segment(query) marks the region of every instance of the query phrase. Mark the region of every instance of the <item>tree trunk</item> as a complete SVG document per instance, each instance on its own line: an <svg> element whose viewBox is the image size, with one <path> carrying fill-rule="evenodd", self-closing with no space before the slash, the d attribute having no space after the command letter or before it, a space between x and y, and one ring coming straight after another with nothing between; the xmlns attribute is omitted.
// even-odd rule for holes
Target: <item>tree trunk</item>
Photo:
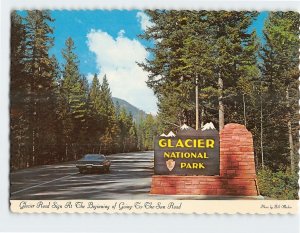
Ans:
<svg viewBox="0 0 300 233"><path fill-rule="evenodd" d="M203 129L204 123L205 110L204 105L202 100L201 110L200 125L201 129L202 127ZM202 78L202 85L204 88L205 84L205 78Z"/></svg>
<svg viewBox="0 0 300 233"><path fill-rule="evenodd" d="M246 107L245 98L245 94L241 95L243 96L243 108L244 118L244 122L245 128L247 126L246 115Z"/></svg>
<svg viewBox="0 0 300 233"><path fill-rule="evenodd" d="M21 157L21 143L19 138L18 141L18 154L17 152L19 160L18 161L18 168L17 166L18 169L22 167L23 157L21 160L22 155Z"/></svg>
<svg viewBox="0 0 300 233"><path fill-rule="evenodd" d="M223 95L223 81L219 73L218 83L219 95L219 101L218 99L219 103L219 130L223 129L224 127L224 112Z"/></svg>
<svg viewBox="0 0 300 233"><path fill-rule="evenodd" d="M291 120L288 120L288 127L289 143L290 156L291 168L291 172L294 172L295 170L294 151L293 140L292 135L292 131Z"/></svg>
<svg viewBox="0 0 300 233"><path fill-rule="evenodd" d="M205 115L204 111L204 107L202 105L201 112L201 126L199 127L203 128L204 124L204 113Z"/></svg>
<svg viewBox="0 0 300 233"><path fill-rule="evenodd" d="M73 144L72 143L73 155L74 153L73 160L77 160L77 151L78 149L76 143L75 145Z"/></svg>
<svg viewBox="0 0 300 233"><path fill-rule="evenodd" d="M34 126L33 125L32 138L32 157L31 166L34 166L35 164L35 138L36 134Z"/></svg>
<svg viewBox="0 0 300 233"><path fill-rule="evenodd" d="M260 88L260 142L261 152L262 168L264 168L264 156L263 141L263 114L262 99L262 88Z"/></svg>
<svg viewBox="0 0 300 233"><path fill-rule="evenodd" d="M256 168L260 167L259 166L259 160L257 154L259 153L255 153L256 156L255 157Z"/></svg>
<svg viewBox="0 0 300 233"><path fill-rule="evenodd" d="M65 147L65 159L68 160L68 144L66 142Z"/></svg>
<svg viewBox="0 0 300 233"><path fill-rule="evenodd" d="M287 86L286 93L287 105L288 113L287 111L288 117L288 123L287 121L288 131L289 146L290 158L290 162L291 172L294 172L295 170L294 148L293 141L292 132L291 115L290 111L289 94L289 86Z"/></svg>
<svg viewBox="0 0 300 233"><path fill-rule="evenodd" d="M198 78L196 74L196 84L195 95L196 111L196 130L200 129L199 128L199 105L198 90Z"/></svg>

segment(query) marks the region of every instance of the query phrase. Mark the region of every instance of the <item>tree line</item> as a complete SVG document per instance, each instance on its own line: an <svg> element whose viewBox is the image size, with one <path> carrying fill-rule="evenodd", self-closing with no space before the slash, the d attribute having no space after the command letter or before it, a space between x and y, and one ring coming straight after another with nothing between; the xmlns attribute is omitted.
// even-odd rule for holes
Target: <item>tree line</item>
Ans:
<svg viewBox="0 0 300 233"><path fill-rule="evenodd" d="M279 170L297 172L299 140L298 136L299 124L298 104L299 94L298 86L299 68L299 14L295 12L269 12L268 17L264 25L263 34L260 38L254 30L249 30L252 24L259 12L247 11L206 11L147 10L146 12L153 24L139 37L153 42L155 46L147 47L154 57L139 65L149 73L147 85L154 91L158 99L158 122L160 131L178 130L177 125L187 124L195 128L195 87L198 86L200 125L211 121L221 130L226 123L236 122L245 125L252 133L254 137L255 159L257 168L269 168L275 171Z"/></svg>
<svg viewBox="0 0 300 233"><path fill-rule="evenodd" d="M49 11L32 10L26 12L24 17L14 10L11 15L11 52L10 75L11 79L10 86L10 138L11 170L34 166L78 159L86 153L102 153L107 154L152 149L151 141L155 132L155 119L151 114L140 120L138 126L134 121L132 115L118 105L114 105L107 77L103 76L101 84L95 73L91 85L85 76L79 72L79 59L75 52L75 44L71 37L66 40L64 49L62 50L63 64L59 64L55 56L50 54L49 50L54 46L53 29L52 25L54 21Z"/></svg>

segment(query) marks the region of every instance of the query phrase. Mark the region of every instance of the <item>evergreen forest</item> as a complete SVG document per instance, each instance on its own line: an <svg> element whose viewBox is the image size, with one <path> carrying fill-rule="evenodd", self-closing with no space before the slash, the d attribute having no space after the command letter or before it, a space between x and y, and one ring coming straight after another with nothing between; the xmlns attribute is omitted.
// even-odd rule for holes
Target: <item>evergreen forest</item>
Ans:
<svg viewBox="0 0 300 233"><path fill-rule="evenodd" d="M153 56L138 65L148 72L147 86L152 89L158 100L158 116L144 115L136 122L132 115L118 104L114 104L107 77L94 77L90 84L87 79L79 70L79 60L75 50L76 46L71 36L66 40L62 54L64 62L60 65L55 56L49 54L49 50L55 45L54 41L51 11L43 10L29 10L24 17L14 10L11 15L10 116L11 170L78 159L85 153L101 153L108 154L153 149L153 137L161 133L176 132L183 123L196 128L196 97L199 101L199 128L208 122L213 122L217 129L221 130L227 123L237 123L245 125L254 136L255 160L263 192L272 197L295 198L298 186L299 112L299 14L295 12L269 12L263 28L263 35L258 35L255 30L249 30L259 13L252 11L202 11L149 10L145 11L152 23L139 37L152 43L147 49ZM270 186L282 185L271 193ZM198 92L197 97L195 90L197 86Z"/></svg>
<svg viewBox="0 0 300 233"><path fill-rule="evenodd" d="M154 92L158 99L158 128L166 132L170 130L176 131L176 127L184 123L195 128L196 124L196 108L195 87L198 87L199 113L200 127L211 121L220 130L228 123L236 123L243 124L253 134L256 166L259 177L259 184L262 194L270 197L283 198L298 198L298 194L299 126L299 12L268 12L268 16L265 22L262 35L258 35L256 30L250 30L252 24L260 13L251 11L202 11L148 10L146 12L153 23L140 37L147 40L154 41L154 46L147 49L154 54L153 58L139 65L149 73L147 84Z"/></svg>
<svg viewBox="0 0 300 233"><path fill-rule="evenodd" d="M149 150L153 148L153 137L156 133L155 117L150 114L137 116L138 120L134 120L132 114L118 103L114 104L107 77L97 77L97 73L90 84L86 77L80 73L78 56L75 52L76 45L71 37L66 40L62 54L64 62L60 65L55 57L48 52L54 45L52 21L53 22L50 11L31 10L26 12L26 16L22 16L15 11L11 15L11 52L10 75L11 79L10 86L10 142L11 166L12 170L34 166L76 160L80 158L87 153L99 153L108 154L124 152Z"/></svg>

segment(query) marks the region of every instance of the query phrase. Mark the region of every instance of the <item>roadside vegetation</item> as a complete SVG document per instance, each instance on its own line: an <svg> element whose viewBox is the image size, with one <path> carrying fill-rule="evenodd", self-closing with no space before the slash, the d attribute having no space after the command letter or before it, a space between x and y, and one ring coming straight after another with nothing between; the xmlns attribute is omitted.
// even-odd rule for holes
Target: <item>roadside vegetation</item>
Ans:
<svg viewBox="0 0 300 233"><path fill-rule="evenodd" d="M253 23L261 13L250 11L186 11L164 10L148 10L147 13L153 23L140 37L154 42L154 47L147 48L154 54L153 59L139 65L149 72L148 85L157 94L159 111L158 116L161 131L177 130L176 126L185 123L195 128L196 124L195 93L195 87L198 86L199 111L200 125L212 121L220 131L225 124L233 122L245 125L253 135L256 167L259 172L259 184L262 194L268 196L276 198L296 198L298 190L297 183L298 179L299 143L299 88L299 12L268 12L262 33L255 30Z"/></svg>
<svg viewBox="0 0 300 233"><path fill-rule="evenodd" d="M262 196L268 197L274 199L286 200L291 199L299 199L298 193L299 187L298 182L298 178L299 178L297 173L292 173L292 175L290 171L281 171L281 170L274 172L272 170L268 169L260 169L258 172L258 179L260 192Z"/></svg>
<svg viewBox="0 0 300 233"><path fill-rule="evenodd" d="M12 170L34 166L78 159L86 153L102 153L106 154L153 149L153 135L155 135L155 117L149 114L141 117L138 122L133 120L133 116L125 109L120 107L118 103L114 104L107 77L97 77L96 73L91 84L87 82L87 78L79 72L79 61L75 50L76 46L71 36L67 39L61 52L64 59L63 63L59 64L55 56L49 56L49 49L56 45L54 43L52 22L54 21L49 11L32 10L26 11L26 15L22 16L14 11L11 15L11 63L10 74L11 78L10 89L10 120L11 166Z"/></svg>
<svg viewBox="0 0 300 233"><path fill-rule="evenodd" d="M295 12L269 12L265 21L262 35L257 33L252 26L260 13L252 11L201 11L149 10L145 11L152 23L139 37L152 43L148 49L152 54L150 59L139 65L149 74L147 84L158 98L158 116L148 115L137 122L133 120L132 115L112 102L112 96L106 76L102 77L95 75L92 83L88 83L86 77L79 72L79 61L75 51L76 46L72 38L66 39L62 53L64 60L60 65L55 57L49 55L49 48L55 47L53 35L53 19L50 11L33 10L21 15L17 12L11 13L11 57L10 116L11 168L16 169L77 159L85 153L113 153L153 149L153 137L160 133L176 132L179 125L186 124L195 128L195 99L195 88L198 87L199 112L200 126L211 121L221 131L226 123L234 122L242 124L254 135L255 160L261 193L272 198L292 199L297 197L299 134L299 88L299 14Z"/></svg>

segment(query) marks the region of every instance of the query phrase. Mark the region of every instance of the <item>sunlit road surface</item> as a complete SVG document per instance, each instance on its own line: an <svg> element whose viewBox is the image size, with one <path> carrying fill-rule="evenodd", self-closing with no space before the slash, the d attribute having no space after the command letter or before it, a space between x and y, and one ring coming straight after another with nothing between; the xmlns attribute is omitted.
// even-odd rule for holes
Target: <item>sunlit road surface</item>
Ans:
<svg viewBox="0 0 300 233"><path fill-rule="evenodd" d="M153 151L149 152L143 152L125 153L110 155L108 157L112 162L109 173L80 174L75 166L76 161L59 164L34 167L17 171L10 175L11 187L11 200L72 200L76 199L89 200L123 200L140 199L138 200L153 199L201 200L212 200L221 199L225 200L242 199L257 199L257 197L242 197L191 195L150 195L151 177L153 174ZM262 199L260 195L258 199Z"/></svg>
<svg viewBox="0 0 300 233"><path fill-rule="evenodd" d="M153 174L153 151L149 152L140 152L116 154L107 156L111 162L110 173L80 174L75 166L76 161L61 164L41 166L20 170L15 172L10 175L11 187L11 200L55 200L88 199L98 200L111 199L143 199L156 198L149 194L151 183L151 177Z"/></svg>

